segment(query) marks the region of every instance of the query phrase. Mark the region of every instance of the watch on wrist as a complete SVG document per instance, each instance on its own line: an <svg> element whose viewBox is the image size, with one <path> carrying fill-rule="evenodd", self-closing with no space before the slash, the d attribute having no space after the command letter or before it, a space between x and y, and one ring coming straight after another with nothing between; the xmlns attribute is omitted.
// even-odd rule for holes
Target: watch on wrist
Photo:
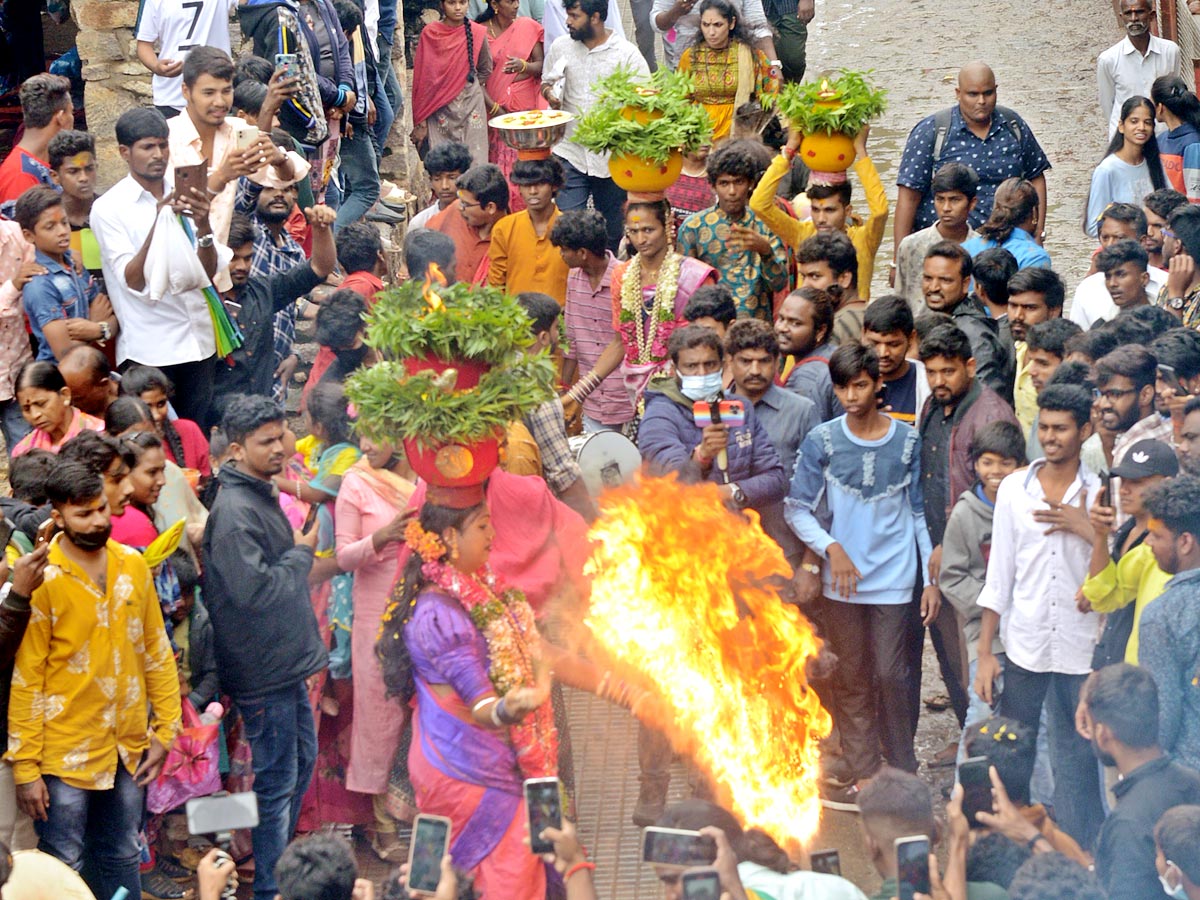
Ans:
<svg viewBox="0 0 1200 900"><path fill-rule="evenodd" d="M211 232L198 236L196 243L197 249L207 249L213 247L215 239L213 233Z"/></svg>
<svg viewBox="0 0 1200 900"><path fill-rule="evenodd" d="M730 485L732 498L739 507L745 507L747 503L747 498L744 492L737 483L733 483Z"/></svg>
<svg viewBox="0 0 1200 900"><path fill-rule="evenodd" d="M801 570L815 576L819 576L821 572L820 565L813 563L803 563L799 566Z"/></svg>
<svg viewBox="0 0 1200 900"><path fill-rule="evenodd" d="M105 320L97 324L99 324L101 332L101 341L106 342L111 339L111 329L109 325Z"/></svg>
<svg viewBox="0 0 1200 900"><path fill-rule="evenodd" d="M1182 310L1185 305L1185 298L1181 296L1168 298L1166 302L1169 309L1177 311Z"/></svg>

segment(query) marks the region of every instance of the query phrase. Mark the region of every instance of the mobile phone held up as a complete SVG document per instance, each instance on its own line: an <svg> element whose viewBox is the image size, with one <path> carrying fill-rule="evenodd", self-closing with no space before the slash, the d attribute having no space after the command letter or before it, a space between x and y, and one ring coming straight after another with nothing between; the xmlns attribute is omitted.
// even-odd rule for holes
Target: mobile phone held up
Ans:
<svg viewBox="0 0 1200 900"><path fill-rule="evenodd" d="M681 895L684 900L719 900L722 892L719 875L715 869L709 867L686 870L681 877Z"/></svg>
<svg viewBox="0 0 1200 900"><path fill-rule="evenodd" d="M257 796L254 792L229 793L221 792L213 795L188 800L186 806L187 825L189 833L196 836L226 834L238 830L256 827L259 823Z"/></svg>
<svg viewBox="0 0 1200 900"><path fill-rule="evenodd" d="M48 544L56 532L57 527L52 519L47 519L36 529L36 536L35 547L39 547Z"/></svg>
<svg viewBox="0 0 1200 900"><path fill-rule="evenodd" d="M712 838L693 831L654 827L648 827L643 830L642 861L661 867L680 870L700 866L711 866L716 860L716 845Z"/></svg>
<svg viewBox="0 0 1200 900"><path fill-rule="evenodd" d="M531 852L535 854L551 853L554 849L553 842L539 837L546 827L562 830L562 818L561 783L557 777L543 778L529 779L524 782L524 791L527 809Z"/></svg>
<svg viewBox="0 0 1200 900"><path fill-rule="evenodd" d="M302 525L301 532L306 535L310 533L312 529L316 524L320 509L320 503L314 503L311 506Z"/></svg>
<svg viewBox="0 0 1200 900"><path fill-rule="evenodd" d="M1164 364L1157 364L1157 375L1179 396L1186 396L1190 393L1178 375L1174 367Z"/></svg>
<svg viewBox="0 0 1200 900"><path fill-rule="evenodd" d="M989 771L989 760L985 757L974 757L964 760L959 769L959 781L963 788L962 810L971 828L985 827L975 818L977 812L993 813L992 788Z"/></svg>
<svg viewBox="0 0 1200 900"><path fill-rule="evenodd" d="M297 54L293 53L277 53L275 56L275 64L276 70L283 70L282 78L289 78L298 75L297 66Z"/></svg>
<svg viewBox="0 0 1200 900"><path fill-rule="evenodd" d="M832 875L841 876L840 861L840 855L838 850L826 850L822 851L816 851L810 854L810 867L812 872Z"/></svg>
<svg viewBox="0 0 1200 900"><path fill-rule="evenodd" d="M408 887L410 891L430 896L436 893L441 874L441 861L448 851L451 828L451 819L444 817L421 814L414 819L409 859Z"/></svg>
<svg viewBox="0 0 1200 900"><path fill-rule="evenodd" d="M929 874L929 864L930 842L925 835L896 838L895 847L897 862L898 894L899 900L914 900L917 893L928 895L932 892Z"/></svg>

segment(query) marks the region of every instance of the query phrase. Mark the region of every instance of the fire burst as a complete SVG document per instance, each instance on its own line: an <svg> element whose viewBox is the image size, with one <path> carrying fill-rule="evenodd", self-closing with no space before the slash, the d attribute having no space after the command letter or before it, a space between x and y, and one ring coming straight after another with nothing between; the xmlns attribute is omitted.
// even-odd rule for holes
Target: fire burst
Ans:
<svg viewBox="0 0 1200 900"><path fill-rule="evenodd" d="M644 479L602 497L602 515L590 532L595 548L586 571L593 577L587 626L620 667L629 667L653 687L673 722L662 723L678 751L690 754L745 826L762 828L785 848L807 843L819 828L819 740L830 732L831 718L807 684L806 663L817 655L822 642L796 607L783 603L770 580L791 575L780 548L755 524L750 524L722 507L715 484L683 485L673 479Z"/></svg>

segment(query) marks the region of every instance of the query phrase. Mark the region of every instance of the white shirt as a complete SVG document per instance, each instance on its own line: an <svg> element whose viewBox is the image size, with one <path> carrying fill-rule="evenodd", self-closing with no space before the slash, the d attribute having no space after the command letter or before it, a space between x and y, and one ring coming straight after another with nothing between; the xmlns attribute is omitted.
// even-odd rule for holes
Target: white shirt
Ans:
<svg viewBox="0 0 1200 900"><path fill-rule="evenodd" d="M410 232L427 228L429 220L442 210L437 200L419 212L409 221L406 231Z"/></svg>
<svg viewBox="0 0 1200 900"><path fill-rule="evenodd" d="M157 201L152 194L128 175L94 201L90 219L101 253L102 267L108 294L121 327L117 343L117 364L129 359L146 365L164 366L204 360L213 355L216 349L213 328L205 295L198 289L152 301L147 291L135 291L127 286L124 276L125 267L140 249L155 222ZM233 252L217 241L218 269L228 267ZM169 179L165 190L173 189Z"/></svg>
<svg viewBox="0 0 1200 900"><path fill-rule="evenodd" d="M537 1L529 3L530 8L529 13L520 8L519 15L528 15L541 21L544 29L543 46L548 49L560 37L569 37L566 21L566 12L561 0L549 0L545 2L540 17L535 9ZM605 24L608 29L622 39L626 38L618 5L610 0L608 13ZM526 5L524 0L522 6Z"/></svg>
<svg viewBox="0 0 1200 900"><path fill-rule="evenodd" d="M236 10L240 0L142 0L135 29L136 40L158 44L158 58L183 61L191 48L206 45L231 53L229 18ZM167 79L156 74L152 78L153 101L156 105L184 109L185 103L182 93L182 75Z"/></svg>
<svg viewBox="0 0 1200 900"><path fill-rule="evenodd" d="M744 887L768 896L776 900L866 900L865 894L855 885L841 877L808 871L795 871L787 873L780 873L755 863L746 861L737 863L738 876Z"/></svg>
<svg viewBox="0 0 1200 900"><path fill-rule="evenodd" d="M1110 139L1115 134L1120 121L1120 109L1125 100L1134 96L1150 97L1152 84L1160 76L1180 73L1179 49L1176 43L1150 35L1146 56L1142 56L1127 37L1101 53L1097 61L1097 78L1101 113L1108 121Z"/></svg>
<svg viewBox="0 0 1200 900"><path fill-rule="evenodd" d="M1000 614L1000 635L1009 660L1034 673L1090 674L1093 649L1099 632L1100 617L1094 613L1079 613L1074 598L1087 576L1092 546L1077 536L1062 532L1046 535L1047 525L1034 520L1033 511L1049 509L1037 474L1046 462L1042 458L1005 478L998 491L993 523L991 548L985 584L977 604ZM1061 502L1077 507L1082 492L1086 492L1089 507L1101 490L1098 478L1082 465Z"/></svg>
<svg viewBox="0 0 1200 900"><path fill-rule="evenodd" d="M605 43L590 49L582 42L565 35L554 41L547 54L543 71L543 84L550 84L552 94L561 100L561 108L575 115L576 119L567 126L566 137L554 147L553 153L584 174L609 179L608 155L589 151L569 139L580 119L596 103L596 86L599 80L611 74L622 66L649 78L648 65L636 46L614 32Z"/></svg>
<svg viewBox="0 0 1200 900"><path fill-rule="evenodd" d="M1086 331L1100 318L1110 323L1119 313L1119 309L1113 301L1105 285L1105 275L1101 272L1096 272L1081 281L1075 291L1068 317ZM1155 266L1148 266L1149 279L1146 289L1146 294L1149 302L1153 303L1166 282L1168 272Z"/></svg>

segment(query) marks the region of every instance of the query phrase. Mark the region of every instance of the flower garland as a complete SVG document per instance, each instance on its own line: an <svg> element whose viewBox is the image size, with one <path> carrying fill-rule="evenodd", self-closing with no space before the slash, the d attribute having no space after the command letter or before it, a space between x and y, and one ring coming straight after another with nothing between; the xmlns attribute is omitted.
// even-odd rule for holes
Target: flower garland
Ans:
<svg viewBox="0 0 1200 900"><path fill-rule="evenodd" d="M404 541L413 553L417 554L426 562L434 562L446 554L447 550L444 543L437 534L426 531L420 524L417 518L413 518L407 523L404 534Z"/></svg>
<svg viewBox="0 0 1200 900"><path fill-rule="evenodd" d="M628 264L622 278L618 329L627 348L636 348L637 356L634 362L641 364L661 362L668 358L667 345L675 318L675 302L683 257L669 248L660 266L653 303L647 316L645 310L642 277L641 256L635 256Z"/></svg>
<svg viewBox="0 0 1200 900"><path fill-rule="evenodd" d="M486 640L490 662L489 676L498 694L502 697L514 688L534 685L536 678L535 665L541 661L540 640L531 608L520 590L503 588L490 568L486 567L476 576L468 576L445 562L427 561L422 567L422 574L430 583L457 598ZM553 776L557 773L558 742L551 703L548 699L522 720L508 727L510 741L516 751L518 764L525 778Z"/></svg>

